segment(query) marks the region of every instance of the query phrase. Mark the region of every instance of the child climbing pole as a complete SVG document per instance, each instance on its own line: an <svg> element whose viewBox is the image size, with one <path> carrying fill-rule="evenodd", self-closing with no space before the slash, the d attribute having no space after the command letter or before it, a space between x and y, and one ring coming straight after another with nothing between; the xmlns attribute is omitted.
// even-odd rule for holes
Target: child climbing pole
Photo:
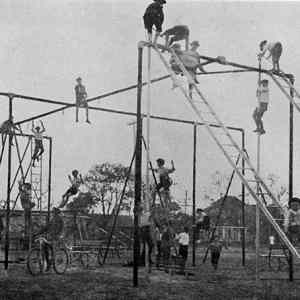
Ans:
<svg viewBox="0 0 300 300"><path fill-rule="evenodd" d="M85 108L86 112L86 122L90 124L91 123L89 119L89 109L87 99L87 94L85 86L82 84L82 80L81 77L76 78L77 84L75 87L76 105L76 122L79 122L78 116L79 114L79 108L81 107Z"/></svg>
<svg viewBox="0 0 300 300"><path fill-rule="evenodd" d="M255 122L257 128L253 131L261 134L265 134L266 131L264 129L262 118L264 114L267 110L268 109L269 97L269 93L268 80L264 79L260 81L259 80L256 95L258 101L258 105L255 109L253 114L253 118Z"/></svg>
<svg viewBox="0 0 300 300"><path fill-rule="evenodd" d="M259 44L259 48L260 52L258 55L259 60L260 59L264 56L267 60L268 59L271 57L272 57L272 61L273 67L272 71L275 71L280 72L279 61L280 58L282 53L282 44L279 42L268 42L266 39Z"/></svg>
<svg viewBox="0 0 300 300"><path fill-rule="evenodd" d="M172 179L168 176L175 171L174 163L172 159L171 162L171 168L166 168L164 159L158 157L157 162L157 169L154 169L155 172L158 173L159 177L159 182L157 186L157 191L161 193L163 204L168 208L171 200L170 197L170 193L169 189L172 184Z"/></svg>
<svg viewBox="0 0 300 300"><path fill-rule="evenodd" d="M166 0L154 0L154 2L152 3L147 7L143 17L144 22L144 26L147 31L148 36L148 40L151 44L152 42L152 31L154 25L156 30L153 42L155 45L159 36L162 31L162 25L164 21L164 18L163 5L166 4Z"/></svg>
<svg viewBox="0 0 300 300"><path fill-rule="evenodd" d="M79 189L80 185L84 183L81 173L80 175L77 169L72 171L72 176L68 174L68 178L71 184L71 187L66 191L62 197L62 201L58 208L63 208L68 202L70 197L76 195L79 191Z"/></svg>
<svg viewBox="0 0 300 300"><path fill-rule="evenodd" d="M31 129L34 135L34 139L35 143L34 153L32 158L33 162L33 168L35 165L35 161L39 161L39 157L44 153L43 138L43 133L46 131L44 125L42 121L40 121L41 127L39 126L34 127L34 122L32 122L32 129Z"/></svg>
<svg viewBox="0 0 300 300"><path fill-rule="evenodd" d="M161 34L161 37L165 37L165 47L170 47L174 42L184 40L185 42L185 50L187 51L189 47L189 30L188 26L184 25L179 25L175 26L166 30L166 31Z"/></svg>

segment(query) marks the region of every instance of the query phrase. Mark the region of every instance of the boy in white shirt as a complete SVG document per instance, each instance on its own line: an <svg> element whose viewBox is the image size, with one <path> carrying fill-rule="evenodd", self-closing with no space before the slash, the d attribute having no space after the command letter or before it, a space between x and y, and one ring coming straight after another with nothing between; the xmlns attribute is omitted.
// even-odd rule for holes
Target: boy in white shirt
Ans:
<svg viewBox="0 0 300 300"><path fill-rule="evenodd" d="M189 228L186 226L184 226L184 231L180 233L175 237L179 244L179 256L183 257L182 258L182 263L180 264L181 270L179 271L184 272L185 267L188 256L188 248L190 239L189 236Z"/></svg>
<svg viewBox="0 0 300 300"><path fill-rule="evenodd" d="M254 132L258 132L260 134L264 134L265 132L262 120L263 114L267 111L268 107L269 99L269 93L268 80L265 79L260 81L258 86L256 94L258 102L258 106L255 109L253 114L253 118L255 122L257 127L254 131Z"/></svg>

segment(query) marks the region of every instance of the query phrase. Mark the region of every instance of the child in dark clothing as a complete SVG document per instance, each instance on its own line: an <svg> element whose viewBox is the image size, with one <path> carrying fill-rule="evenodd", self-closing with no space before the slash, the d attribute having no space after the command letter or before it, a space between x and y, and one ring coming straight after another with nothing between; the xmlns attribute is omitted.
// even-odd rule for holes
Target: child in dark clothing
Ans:
<svg viewBox="0 0 300 300"><path fill-rule="evenodd" d="M210 251L211 255L211 263L215 270L217 270L218 264L222 249L224 245L224 242L217 237L219 236L215 236L213 240L211 242L209 246Z"/></svg>
<svg viewBox="0 0 300 300"><path fill-rule="evenodd" d="M159 36L162 31L162 26L164 19L163 6L166 2L166 0L154 0L154 3L150 4L147 8L145 12L143 17L145 29L147 30L148 36L148 41L152 43L152 31L153 25L155 26L156 30L156 31L153 43L156 44L157 40Z"/></svg>

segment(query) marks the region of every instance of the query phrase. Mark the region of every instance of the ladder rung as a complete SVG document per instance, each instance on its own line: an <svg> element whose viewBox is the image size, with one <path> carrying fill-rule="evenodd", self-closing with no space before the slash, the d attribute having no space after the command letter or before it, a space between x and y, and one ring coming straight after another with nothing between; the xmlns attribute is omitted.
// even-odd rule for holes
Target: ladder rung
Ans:
<svg viewBox="0 0 300 300"><path fill-rule="evenodd" d="M256 183L260 182L260 180L254 179L246 179L247 182L256 182Z"/></svg>
<svg viewBox="0 0 300 300"><path fill-rule="evenodd" d="M230 147L235 147L235 145L231 144L222 144L223 146Z"/></svg>

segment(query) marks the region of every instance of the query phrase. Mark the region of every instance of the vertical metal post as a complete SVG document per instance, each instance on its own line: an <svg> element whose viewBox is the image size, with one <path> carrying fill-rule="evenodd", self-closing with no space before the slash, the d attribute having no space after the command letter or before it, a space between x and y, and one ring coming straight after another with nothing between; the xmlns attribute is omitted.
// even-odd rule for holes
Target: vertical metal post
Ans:
<svg viewBox="0 0 300 300"><path fill-rule="evenodd" d="M51 198L51 194L52 176L52 139L50 136L49 141L49 152L48 173L48 196L47 213L47 224L48 224L50 220L50 216Z"/></svg>
<svg viewBox="0 0 300 300"><path fill-rule="evenodd" d="M256 238L255 242L256 246L256 281L258 284L259 278L259 263L260 243L260 210L258 202L256 202ZM257 174L260 174L260 148L261 136L258 132L257 137ZM259 183L258 181L257 183L257 189L256 194L257 192L257 197L260 197L259 192L260 192Z"/></svg>
<svg viewBox="0 0 300 300"><path fill-rule="evenodd" d="M11 176L12 148L13 134L13 130L11 127L9 130L9 134L8 155L8 168L7 185L7 189L6 210L6 221L5 242L5 270L7 270L8 269L9 251L10 235L9 237L10 223L10 205L11 185ZM9 119L11 125L13 122L13 95L9 95Z"/></svg>
<svg viewBox="0 0 300 300"><path fill-rule="evenodd" d="M138 286L138 266L140 254L139 231L139 219L141 199L142 172L142 121L141 108L142 86L142 68L143 50L143 46L139 43L138 52L138 76L137 99L137 122L136 145L135 172L135 191L134 214L134 246L133 269L133 286L136 287Z"/></svg>
<svg viewBox="0 0 300 300"><path fill-rule="evenodd" d="M293 196L293 151L294 129L294 108L293 103L290 102L289 109L289 200L290 202ZM289 281L293 281L294 279L294 271L293 260L293 256L291 252L289 252ZM294 77L289 75L289 79L292 85L294 85ZM290 95L293 99L294 95L294 91L293 88L290 88Z"/></svg>
<svg viewBox="0 0 300 300"><path fill-rule="evenodd" d="M193 126L193 187L192 194L193 208L192 206L193 212L193 241L192 248L193 246L192 253L192 265L194 266L196 265L195 260L196 262L196 173L197 153L197 125L196 122Z"/></svg>
<svg viewBox="0 0 300 300"><path fill-rule="evenodd" d="M243 182L242 183L242 225L243 229L242 230L242 265L245 266L245 255L246 233L245 214L245 186ZM243 129L242 134L242 151L245 152L245 133ZM245 176L245 160L243 155L242 157L242 174L244 178Z"/></svg>

